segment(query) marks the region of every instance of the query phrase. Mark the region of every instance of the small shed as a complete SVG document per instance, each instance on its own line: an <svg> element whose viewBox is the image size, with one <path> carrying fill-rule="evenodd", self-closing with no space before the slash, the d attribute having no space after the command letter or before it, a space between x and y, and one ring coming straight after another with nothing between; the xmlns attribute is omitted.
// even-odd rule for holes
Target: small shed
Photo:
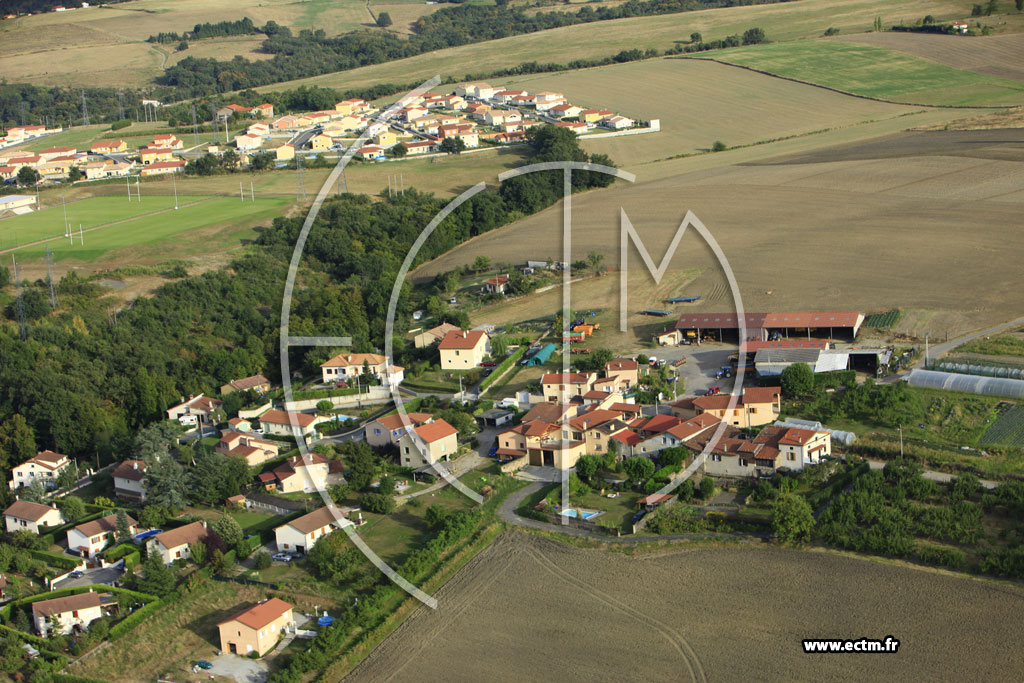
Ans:
<svg viewBox="0 0 1024 683"><path fill-rule="evenodd" d="M482 428L489 427L498 427L512 421L514 415L513 411L505 410L495 408L474 416Z"/></svg>

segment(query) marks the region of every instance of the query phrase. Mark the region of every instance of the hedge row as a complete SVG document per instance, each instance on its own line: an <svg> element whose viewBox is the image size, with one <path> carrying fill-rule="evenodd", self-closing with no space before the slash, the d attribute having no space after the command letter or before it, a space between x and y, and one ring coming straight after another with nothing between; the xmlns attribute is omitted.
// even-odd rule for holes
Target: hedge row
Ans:
<svg viewBox="0 0 1024 683"><path fill-rule="evenodd" d="M117 640L125 635L140 622L148 617L162 605L162 601L158 598L154 597L153 601L132 613L124 619L113 626L110 630L108 636L108 640L112 642Z"/></svg>
<svg viewBox="0 0 1024 683"><path fill-rule="evenodd" d="M511 355L507 357L499 364L495 367L492 373L481 381L479 390L482 392L492 383L498 379L507 369L518 362L529 348L527 345L522 345Z"/></svg>
<svg viewBox="0 0 1024 683"><path fill-rule="evenodd" d="M101 585L89 585L64 588L30 596L13 601L0 609L0 617L5 623L9 621L12 608L35 602L87 592L91 590L98 592L129 595L144 603L159 600L156 596L124 588Z"/></svg>
<svg viewBox="0 0 1024 683"><path fill-rule="evenodd" d="M236 549L238 557L242 559L249 557L256 549L262 546L262 540L258 530L256 534L244 538L237 544Z"/></svg>
<svg viewBox="0 0 1024 683"><path fill-rule="evenodd" d="M133 544L124 543L107 549L103 552L103 559L109 562L114 562L134 552L138 552L138 548Z"/></svg>
<svg viewBox="0 0 1024 683"><path fill-rule="evenodd" d="M78 560L60 554L39 550L28 550L30 556L36 559L41 560L51 565L62 569L66 569L70 570L75 568L79 564Z"/></svg>

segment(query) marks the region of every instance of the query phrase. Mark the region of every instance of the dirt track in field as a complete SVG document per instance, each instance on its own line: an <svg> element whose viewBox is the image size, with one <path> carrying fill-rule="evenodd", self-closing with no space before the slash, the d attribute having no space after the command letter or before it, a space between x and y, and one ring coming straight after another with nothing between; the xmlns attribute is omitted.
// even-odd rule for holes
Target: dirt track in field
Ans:
<svg viewBox="0 0 1024 683"><path fill-rule="evenodd" d="M601 681L876 680L1020 680L1024 673L1024 650L1009 645L1024 635L1018 615L1024 604L1024 590L834 554L756 547L699 548L632 557L596 550L574 548L519 532L507 532L463 569L437 593L438 610L419 609L345 679L355 681L487 680L492 681L575 680ZM891 635L902 642L897 654L811 656L802 652L801 638L880 638Z"/></svg>
<svg viewBox="0 0 1024 683"><path fill-rule="evenodd" d="M953 67L993 76L1020 81L1024 81L1024 34L1017 33L979 37L972 37L949 35L890 32L873 32L834 38L843 42L854 42L901 51Z"/></svg>
<svg viewBox="0 0 1024 683"><path fill-rule="evenodd" d="M1024 296L1019 287L1020 255L1024 242L1019 224L1024 196L1024 130L910 133L761 164L727 166L634 185L619 181L613 188L573 197L574 260L593 250L604 252L607 266L619 266L619 209L624 208L657 264L688 209L693 211L714 234L735 273L747 311L852 310L871 312L900 308L908 312L900 331L935 337L953 336L1016 317L1024 307ZM512 263L559 253L561 246L561 206L557 206L463 245L414 272L417 279L472 262L479 253ZM678 296L703 296L689 311L732 312L725 280L712 254L692 232L684 236L671 267L702 271ZM630 286L629 311L636 311L657 305L642 287ZM643 264L631 249L629 269L643 273ZM608 278L607 300L615 304L615 278Z"/></svg>

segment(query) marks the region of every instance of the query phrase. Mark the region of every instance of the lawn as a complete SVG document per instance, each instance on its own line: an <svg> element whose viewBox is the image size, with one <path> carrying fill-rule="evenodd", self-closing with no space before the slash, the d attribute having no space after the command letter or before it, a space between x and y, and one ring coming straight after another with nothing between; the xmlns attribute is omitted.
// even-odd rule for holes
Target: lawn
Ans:
<svg viewBox="0 0 1024 683"><path fill-rule="evenodd" d="M707 57L841 90L846 92L903 103L939 105L971 105L1024 104L1024 83L957 69L900 52L875 46L829 41L803 41L757 45L705 53Z"/></svg>
<svg viewBox="0 0 1024 683"><path fill-rule="evenodd" d="M202 578L193 589L173 598L121 639L95 651L87 659L71 664L69 673L113 682L164 679L172 677L161 675L171 673L174 679L188 680L190 666L195 660L212 657L219 648L216 624L241 609L268 596L265 589Z"/></svg>
<svg viewBox="0 0 1024 683"><path fill-rule="evenodd" d="M86 231L96 227L173 209L175 201L173 196L143 196L142 201L129 200L126 192L121 196L97 197L62 204L59 196L51 192L41 197L43 210L24 215L0 220L0 250L42 239L65 235L64 213L67 212L67 221L76 233L80 227ZM181 194L177 199L180 206L211 200L210 196L188 195ZM87 243L93 240L92 234L85 237Z"/></svg>
<svg viewBox="0 0 1024 683"><path fill-rule="evenodd" d="M142 205L163 212L137 217L84 234L84 246L76 242L70 246L61 240L53 242L51 248L57 261L66 259L89 263L99 260L114 250L153 246L177 240L185 233L215 226L238 227L238 231L228 231L227 239L231 241L246 230L245 223L251 224L280 214L290 201L283 198L258 198L253 202L241 202L235 198L215 198L184 206L175 212L172 198L159 196L143 197ZM17 249L18 258L31 259L41 257L45 250L44 244ZM191 242L182 239L186 246L203 251L211 248L210 240ZM99 206L118 204L114 199L99 202ZM35 228L41 232L46 226L38 223ZM56 233L60 235L61 230L59 222ZM20 234L16 238L24 241Z"/></svg>
<svg viewBox="0 0 1024 683"><path fill-rule="evenodd" d="M602 526L612 526L620 529L625 533L632 533L632 516L639 510L638 502L642 496L638 493L630 492L622 492L618 497L610 498L601 494L601 489L590 492L579 500L580 508L601 510L605 513L593 519L594 522Z"/></svg>

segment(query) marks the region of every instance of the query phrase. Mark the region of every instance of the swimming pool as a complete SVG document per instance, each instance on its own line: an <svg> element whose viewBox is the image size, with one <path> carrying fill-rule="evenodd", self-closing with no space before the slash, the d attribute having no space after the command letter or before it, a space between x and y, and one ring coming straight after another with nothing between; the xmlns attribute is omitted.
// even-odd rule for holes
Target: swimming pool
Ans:
<svg viewBox="0 0 1024 683"><path fill-rule="evenodd" d="M574 518L581 517L586 520L591 519L601 514L601 511L591 510L580 510L573 508L568 508L561 511L561 515Z"/></svg>

